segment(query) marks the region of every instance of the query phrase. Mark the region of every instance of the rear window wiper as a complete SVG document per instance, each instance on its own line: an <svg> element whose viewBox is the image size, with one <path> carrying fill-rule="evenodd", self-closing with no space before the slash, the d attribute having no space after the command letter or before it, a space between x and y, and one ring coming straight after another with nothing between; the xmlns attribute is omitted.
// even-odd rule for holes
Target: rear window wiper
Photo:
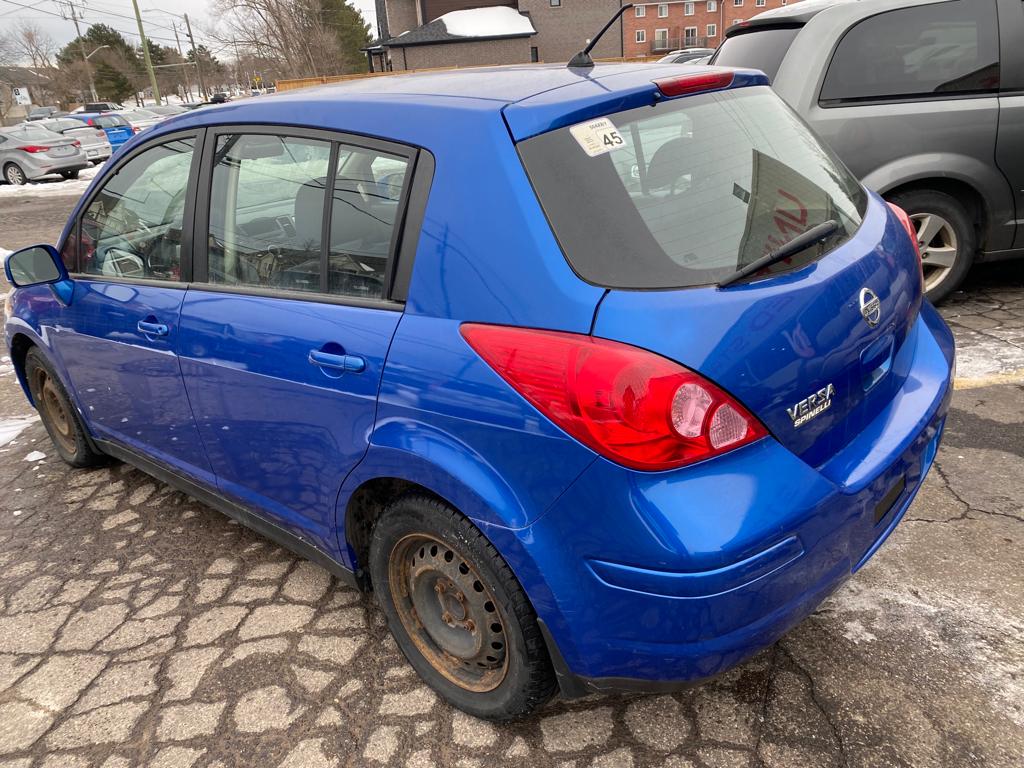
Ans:
<svg viewBox="0 0 1024 768"><path fill-rule="evenodd" d="M727 276L718 283L718 288L723 288L733 284L761 270L828 238L840 227L838 221L831 219L814 226L798 235L778 248L744 267Z"/></svg>

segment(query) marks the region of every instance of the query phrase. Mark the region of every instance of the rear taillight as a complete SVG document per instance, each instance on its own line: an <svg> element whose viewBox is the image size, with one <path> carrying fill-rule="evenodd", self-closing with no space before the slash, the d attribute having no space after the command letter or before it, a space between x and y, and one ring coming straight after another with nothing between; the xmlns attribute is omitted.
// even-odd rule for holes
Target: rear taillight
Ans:
<svg viewBox="0 0 1024 768"><path fill-rule="evenodd" d="M37 153L43 153L49 150L51 148L46 146L30 145L26 145L18 148L23 151L34 154Z"/></svg>
<svg viewBox="0 0 1024 768"><path fill-rule="evenodd" d="M133 125L131 129L133 134L137 134L139 132L139 128L134 126Z"/></svg>
<svg viewBox="0 0 1024 768"><path fill-rule="evenodd" d="M730 71L713 71L655 80L654 83L665 97L676 97L701 92L727 88L733 83L734 73Z"/></svg>
<svg viewBox="0 0 1024 768"><path fill-rule="evenodd" d="M887 204L907 233L913 245L917 258L920 273L923 281L923 264L921 251L916 228L906 212L900 207L889 201Z"/></svg>
<svg viewBox="0 0 1024 768"><path fill-rule="evenodd" d="M468 343L511 386L563 430L608 459L634 469L652 471L673 469L718 455L766 436L767 430L735 399L696 373L654 353L617 342L577 334L466 323L460 330Z"/></svg>
<svg viewBox="0 0 1024 768"><path fill-rule="evenodd" d="M72 145L76 147L80 147L81 146L81 142L78 140L73 140Z"/></svg>

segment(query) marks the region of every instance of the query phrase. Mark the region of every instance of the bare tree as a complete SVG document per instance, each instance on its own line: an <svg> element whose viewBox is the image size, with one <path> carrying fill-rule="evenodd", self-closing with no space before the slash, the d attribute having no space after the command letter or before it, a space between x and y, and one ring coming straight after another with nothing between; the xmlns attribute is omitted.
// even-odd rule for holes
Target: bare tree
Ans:
<svg viewBox="0 0 1024 768"><path fill-rule="evenodd" d="M12 37L16 53L23 60L29 62L34 69L49 69L53 67L53 60L57 50L57 46L52 37L31 22L21 21L16 28Z"/></svg>

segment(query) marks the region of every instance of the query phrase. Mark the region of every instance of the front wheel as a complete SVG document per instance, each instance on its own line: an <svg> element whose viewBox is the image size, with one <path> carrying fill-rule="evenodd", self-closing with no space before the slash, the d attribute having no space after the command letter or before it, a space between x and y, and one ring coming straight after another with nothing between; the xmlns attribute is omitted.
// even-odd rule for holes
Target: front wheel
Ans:
<svg viewBox="0 0 1024 768"><path fill-rule="evenodd" d="M374 529L369 564L375 594L397 644L424 681L453 705L476 717L505 721L531 713L550 699L557 689L554 674L535 614L521 586L498 552L469 520L439 500L411 494L387 507Z"/></svg>
<svg viewBox="0 0 1024 768"><path fill-rule="evenodd" d="M64 387L51 365L36 347L28 351L25 362L25 374L36 409L58 453L66 463L76 468L91 467L106 463L107 457L94 449Z"/></svg>
<svg viewBox="0 0 1024 768"><path fill-rule="evenodd" d="M974 224L964 205L955 198L943 192L931 190L912 190L894 196L891 201L906 211L917 232L918 247L921 253L925 289L928 299L936 304L960 285L971 268L978 245Z"/></svg>
<svg viewBox="0 0 1024 768"><path fill-rule="evenodd" d="M23 170L16 163L9 163L4 168L4 178L9 184L16 185L23 185L27 183L27 178Z"/></svg>

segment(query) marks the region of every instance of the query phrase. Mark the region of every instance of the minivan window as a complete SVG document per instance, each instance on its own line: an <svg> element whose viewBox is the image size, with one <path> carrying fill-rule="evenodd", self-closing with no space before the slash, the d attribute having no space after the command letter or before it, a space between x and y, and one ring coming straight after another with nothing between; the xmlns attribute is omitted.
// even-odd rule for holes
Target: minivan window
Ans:
<svg viewBox="0 0 1024 768"><path fill-rule="evenodd" d="M763 28L731 35L727 37L711 61L713 65L742 67L758 69L764 72L770 79L774 80L785 56L800 29L800 26Z"/></svg>
<svg viewBox="0 0 1024 768"><path fill-rule="evenodd" d="M83 273L103 276L168 280L180 280L183 216L195 139L185 138L151 147L130 160L107 179L82 216L81 228L80 269Z"/></svg>
<svg viewBox="0 0 1024 768"><path fill-rule="evenodd" d="M815 226L834 218L839 226L828 240L768 269L773 274L805 265L849 238L860 224L867 204L866 193L845 167L768 87L753 87L692 96L610 115L599 130L616 134L602 150L587 144L588 124L559 129L522 142L519 147L526 169L568 261L582 278L594 284L618 288L674 288L714 283Z"/></svg>
<svg viewBox="0 0 1024 768"><path fill-rule="evenodd" d="M960 0L888 11L866 19L848 31L837 47L821 90L820 101L825 105L849 101L864 101L991 92L999 89L999 38L993 3Z"/></svg>

